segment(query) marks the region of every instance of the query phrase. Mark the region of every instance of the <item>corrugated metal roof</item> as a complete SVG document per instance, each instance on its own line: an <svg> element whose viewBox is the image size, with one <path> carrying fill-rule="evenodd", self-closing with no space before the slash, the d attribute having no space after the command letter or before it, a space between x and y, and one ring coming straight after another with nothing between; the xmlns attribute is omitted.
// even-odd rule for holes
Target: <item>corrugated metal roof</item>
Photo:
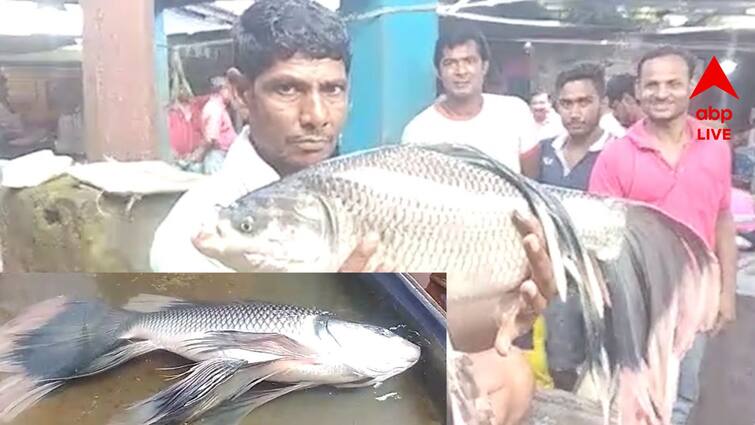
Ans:
<svg viewBox="0 0 755 425"><path fill-rule="evenodd" d="M79 4L64 4L65 11L52 7L42 7L34 0L0 0L0 35L28 36L33 35L81 36L83 25L83 14ZM166 10L164 17L165 30L167 35L183 34L192 34L201 32L222 30L230 28L230 22L234 16L238 16L252 4L255 0L222 0L211 3L207 3ZM340 5L340 0L317 0L322 4L335 11Z"/></svg>

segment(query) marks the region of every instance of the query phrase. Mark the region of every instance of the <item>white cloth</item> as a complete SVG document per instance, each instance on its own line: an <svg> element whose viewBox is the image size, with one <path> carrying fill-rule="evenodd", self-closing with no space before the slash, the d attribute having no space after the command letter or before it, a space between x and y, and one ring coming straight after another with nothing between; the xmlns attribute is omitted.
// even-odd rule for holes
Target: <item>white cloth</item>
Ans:
<svg viewBox="0 0 755 425"><path fill-rule="evenodd" d="M488 94L483 94L483 108L475 117L465 120L455 120L447 117L437 110L436 102L417 115L405 128L402 139L403 144L425 144L446 143L465 144L477 148L506 165L516 172L520 172L520 154L532 148L538 142L535 138L535 122L529 107L523 100L517 97Z"/></svg>
<svg viewBox="0 0 755 425"><path fill-rule="evenodd" d="M612 112L604 113L599 122L599 126L605 131L611 134L616 138L621 138L625 136L627 131L615 117Z"/></svg>
<svg viewBox="0 0 755 425"><path fill-rule="evenodd" d="M561 116L555 110L550 110L547 115L545 120L541 123L535 122L536 130L536 136L535 138L538 142L544 140L560 136L567 134L567 131L563 124Z"/></svg>
<svg viewBox="0 0 755 425"><path fill-rule="evenodd" d="M221 170L184 194L176 203L156 231L150 251L150 266L154 272L228 272L233 271L217 261L201 254L194 246L191 239L201 228L203 223L216 217L217 205L226 206L251 191L278 180L279 174L259 156L249 140L249 130L246 126L235 140L229 149Z"/></svg>

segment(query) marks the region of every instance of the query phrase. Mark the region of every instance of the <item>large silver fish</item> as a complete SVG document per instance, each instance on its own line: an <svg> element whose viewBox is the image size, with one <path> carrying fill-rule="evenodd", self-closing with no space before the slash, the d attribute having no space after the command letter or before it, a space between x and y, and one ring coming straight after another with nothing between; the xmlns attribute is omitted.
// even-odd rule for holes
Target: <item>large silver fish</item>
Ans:
<svg viewBox="0 0 755 425"><path fill-rule="evenodd" d="M369 233L377 233L381 240L374 262L392 264L396 270L426 272L441 270L449 272L449 314L482 301L498 307L517 301L517 288L528 274L528 262L512 218L516 210L524 216L535 216L542 224L560 295L566 298L568 281L582 301L588 345L586 370L596 383L607 413L610 384L620 368L639 368L647 354L648 336L658 318L667 312L680 287L717 281L715 258L702 239L691 229L650 206L541 185L514 172L476 149L459 145L412 146L401 145L383 147L326 161L252 192L220 211L217 224L194 241L199 249L241 271L335 271Z"/></svg>
<svg viewBox="0 0 755 425"><path fill-rule="evenodd" d="M155 350L167 350L197 362L182 380L129 409L113 420L112 424L166 424L201 419L203 424L237 424L256 407L290 392L320 385L343 387L367 386L384 381L412 367L420 357L419 347L383 328L341 320L330 313L304 307L257 302L241 302L229 304L198 304L176 299L143 294L121 309L112 309L98 301L73 301L61 296L35 305L0 329L0 372L12 374L0 383L0 420L7 422L68 381L106 371L134 358ZM257 384L263 381L278 383L277 387L258 389Z"/></svg>

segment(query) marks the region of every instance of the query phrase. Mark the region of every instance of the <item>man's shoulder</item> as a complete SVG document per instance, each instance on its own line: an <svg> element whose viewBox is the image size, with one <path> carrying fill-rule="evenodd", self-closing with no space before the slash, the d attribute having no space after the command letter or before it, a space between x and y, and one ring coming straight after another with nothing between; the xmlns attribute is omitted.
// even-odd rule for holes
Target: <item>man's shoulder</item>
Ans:
<svg viewBox="0 0 755 425"><path fill-rule="evenodd" d="M435 110L435 101L433 103L421 111L410 120L405 127L402 136L402 143L416 143L420 142L417 138L428 132L434 131L437 129L438 125L443 119L442 115Z"/></svg>
<svg viewBox="0 0 755 425"><path fill-rule="evenodd" d="M409 124L410 125L417 123L425 122L430 121L437 121L438 117L443 117L436 109L436 100L428 106L423 109L413 117Z"/></svg>
<svg viewBox="0 0 755 425"><path fill-rule="evenodd" d="M600 152L601 152L601 156L604 155L610 155L625 154L632 151L636 149L636 144L632 141L630 136L628 134L621 137L617 137L614 135L609 133L608 137Z"/></svg>

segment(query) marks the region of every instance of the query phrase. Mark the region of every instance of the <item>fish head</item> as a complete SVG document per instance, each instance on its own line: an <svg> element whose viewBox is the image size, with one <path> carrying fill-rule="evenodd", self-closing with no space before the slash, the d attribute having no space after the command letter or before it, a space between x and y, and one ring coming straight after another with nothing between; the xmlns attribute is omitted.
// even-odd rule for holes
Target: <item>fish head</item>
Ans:
<svg viewBox="0 0 755 425"><path fill-rule="evenodd" d="M333 267L333 256L335 240L335 220L324 200L317 194L302 188L294 188L274 185L251 193L238 200L233 204L220 210L216 229L220 255L215 257L224 262L224 258L241 258L245 264L237 269L245 271L311 271L328 270Z"/></svg>
<svg viewBox="0 0 755 425"><path fill-rule="evenodd" d="M321 339L331 351L332 358L336 358L353 371L364 385L382 382L407 370L417 363L421 355L420 347L385 328L371 325L330 318L323 325L319 334Z"/></svg>

